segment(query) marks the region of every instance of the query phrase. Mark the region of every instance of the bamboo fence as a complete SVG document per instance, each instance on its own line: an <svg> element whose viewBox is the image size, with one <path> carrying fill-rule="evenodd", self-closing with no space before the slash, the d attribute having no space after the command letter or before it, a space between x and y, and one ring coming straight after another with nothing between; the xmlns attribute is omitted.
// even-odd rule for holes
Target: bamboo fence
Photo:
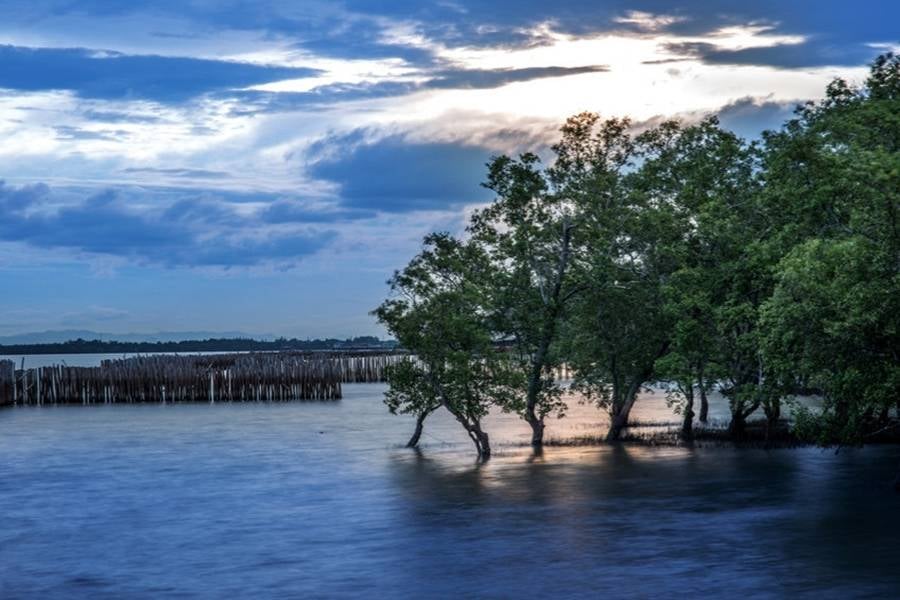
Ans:
<svg viewBox="0 0 900 600"><path fill-rule="evenodd" d="M0 361L0 405L97 404L157 402L228 402L251 401L281 402L296 400L336 400L342 398L342 383L378 382L384 380L384 368L404 356L398 353L381 354L369 353L322 355L286 352L213 355L148 355L103 361L99 367L76 367L58 365L16 370L13 361Z"/></svg>

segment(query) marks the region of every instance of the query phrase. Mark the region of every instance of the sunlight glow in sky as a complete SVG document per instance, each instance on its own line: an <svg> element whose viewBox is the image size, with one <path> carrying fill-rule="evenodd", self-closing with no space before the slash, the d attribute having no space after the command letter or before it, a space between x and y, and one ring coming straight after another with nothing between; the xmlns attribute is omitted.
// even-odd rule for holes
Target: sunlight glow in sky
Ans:
<svg viewBox="0 0 900 600"><path fill-rule="evenodd" d="M798 102L818 98L835 75L859 82L875 54L898 45L900 10L895 3L686 1L436 2L399 1L375 11L368 2L115 1L14 0L5 4L0 30L0 278L0 336L49 329L90 329L109 332L200 330L315 336L381 333L367 314L386 292L384 280L413 254L422 235L434 229L460 230L467 210L490 199L479 185L490 155L529 149L544 154L565 117L584 110L633 119L636 127L673 115L690 121L718 112L724 124L747 137L780 125Z"/></svg>

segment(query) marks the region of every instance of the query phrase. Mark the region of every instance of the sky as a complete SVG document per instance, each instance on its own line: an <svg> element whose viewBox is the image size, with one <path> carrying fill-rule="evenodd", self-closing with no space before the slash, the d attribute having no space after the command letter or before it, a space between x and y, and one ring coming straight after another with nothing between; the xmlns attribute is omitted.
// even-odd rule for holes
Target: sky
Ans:
<svg viewBox="0 0 900 600"><path fill-rule="evenodd" d="M386 279L415 253L424 234L436 230L460 232L472 209L492 199L482 186L486 163L493 155L533 151L546 158L565 117L585 110L633 120L636 129L673 116L690 122L717 113L725 126L750 138L785 121L797 103L822 97L825 85L836 76L860 83L875 55L900 46L900 4L893 0L623 1L365 1L325 2L294 0L3 0L0 37L0 336L49 329L88 329L112 333L203 330L306 337L384 335L369 313L387 294Z"/></svg>

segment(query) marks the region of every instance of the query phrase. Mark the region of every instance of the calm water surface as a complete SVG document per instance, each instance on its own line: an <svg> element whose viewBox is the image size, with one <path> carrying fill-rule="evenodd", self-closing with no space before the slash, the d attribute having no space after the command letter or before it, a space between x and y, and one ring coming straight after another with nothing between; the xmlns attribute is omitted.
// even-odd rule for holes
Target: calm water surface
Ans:
<svg viewBox="0 0 900 600"><path fill-rule="evenodd" d="M468 442L447 417L432 420L419 453L399 447L411 431L410 421L385 414L379 385L347 385L344 400L334 403L16 408L0 411L0 598L445 597L632 597L667 596L878 598L900 597L900 497L890 487L900 461L898 449L883 447L841 451L642 448L638 447L548 448L540 458L518 444L527 439L527 426L511 416L487 419L498 453L487 465L475 465ZM600 432L605 425L595 409L576 405L568 418L547 428L557 438ZM643 398L636 416L648 420L671 418L660 394Z"/></svg>

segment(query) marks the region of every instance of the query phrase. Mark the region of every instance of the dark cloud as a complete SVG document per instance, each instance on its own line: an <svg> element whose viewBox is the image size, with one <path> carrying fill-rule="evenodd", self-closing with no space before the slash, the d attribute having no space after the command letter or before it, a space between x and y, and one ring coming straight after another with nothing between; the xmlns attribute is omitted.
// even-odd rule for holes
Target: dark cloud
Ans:
<svg viewBox="0 0 900 600"><path fill-rule="evenodd" d="M606 72L609 68L603 65L576 67L561 67L557 66L514 69L472 70L447 70L434 73L435 77L426 83L424 87L435 88L492 88L504 86L510 83L591 73Z"/></svg>
<svg viewBox="0 0 900 600"><path fill-rule="evenodd" d="M491 153L486 148L449 143L415 143L398 136L384 138L373 143L360 142L362 132L324 140L312 149L329 157L311 165L310 172L314 177L332 182L339 186L342 205L348 208L397 212L454 208L464 204L488 200L491 194L478 184L485 179L487 161Z"/></svg>
<svg viewBox="0 0 900 600"><path fill-rule="evenodd" d="M772 46L747 48L736 50L722 49L710 43L696 42L667 44L666 48L669 52L700 60L708 64L757 65L787 68L799 68L825 66L852 66L864 63L872 58L874 49L864 44L840 45L817 40L795 44L783 44Z"/></svg>
<svg viewBox="0 0 900 600"><path fill-rule="evenodd" d="M88 120L109 123L124 123L153 124L161 122L163 120L157 116L144 114L119 111L103 111L90 109L82 112L81 115Z"/></svg>
<svg viewBox="0 0 900 600"><path fill-rule="evenodd" d="M323 248L337 235L333 230L306 227L276 234L264 227L266 220L240 215L225 203L208 198L185 198L165 207L149 209L129 200L116 191L108 190L88 196L79 202L55 209L52 189L42 184L18 187L7 186L0 181L0 240L20 242L36 247L49 249L64 248L82 252L114 256L140 263L159 264L172 267L214 266L223 268L267 264L289 265ZM303 223L330 223L325 219L316 219L315 215Z"/></svg>
<svg viewBox="0 0 900 600"><path fill-rule="evenodd" d="M378 215L375 210L339 208L329 210L313 209L301 202L290 200L279 200L268 205L260 214L260 218L267 223L335 223L343 221L350 221L373 218Z"/></svg>
<svg viewBox="0 0 900 600"><path fill-rule="evenodd" d="M0 87L27 91L70 90L85 98L110 99L143 99L167 102L179 102L210 92L243 87L285 79L315 75L319 71L312 69L262 66L245 63L201 59L101 52L81 48L65 49L30 48L2 45L0 49Z"/></svg>

